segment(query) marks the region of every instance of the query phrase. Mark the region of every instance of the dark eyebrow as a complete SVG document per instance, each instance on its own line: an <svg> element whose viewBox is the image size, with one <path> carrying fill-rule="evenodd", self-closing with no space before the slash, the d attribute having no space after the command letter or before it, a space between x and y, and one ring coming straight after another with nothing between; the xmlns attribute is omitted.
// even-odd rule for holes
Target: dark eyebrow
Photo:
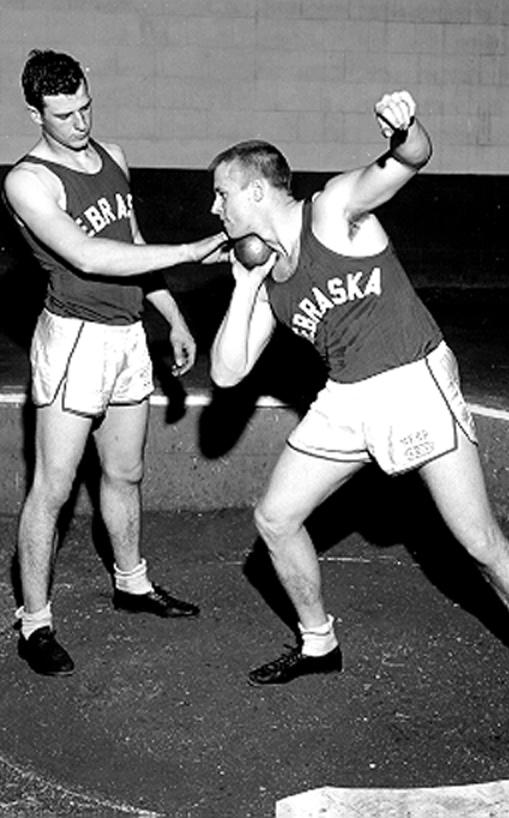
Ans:
<svg viewBox="0 0 509 818"><path fill-rule="evenodd" d="M54 115L57 117L62 118L64 118L69 116L74 112L72 111L65 111ZM78 110L80 111L85 110L85 109L90 107L92 103L92 98L90 97L87 102L82 105Z"/></svg>

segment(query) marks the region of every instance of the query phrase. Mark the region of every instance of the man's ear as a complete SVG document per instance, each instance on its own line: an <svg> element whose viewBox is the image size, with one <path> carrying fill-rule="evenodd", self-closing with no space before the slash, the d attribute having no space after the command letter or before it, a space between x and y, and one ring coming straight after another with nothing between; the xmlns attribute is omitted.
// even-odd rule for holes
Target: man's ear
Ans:
<svg viewBox="0 0 509 818"><path fill-rule="evenodd" d="M260 202L263 198L265 194L265 187L263 179L254 179L252 182L253 197L256 202Z"/></svg>
<svg viewBox="0 0 509 818"><path fill-rule="evenodd" d="M42 116L38 109L31 105L27 105L27 109L30 117L34 123L38 125L42 125Z"/></svg>

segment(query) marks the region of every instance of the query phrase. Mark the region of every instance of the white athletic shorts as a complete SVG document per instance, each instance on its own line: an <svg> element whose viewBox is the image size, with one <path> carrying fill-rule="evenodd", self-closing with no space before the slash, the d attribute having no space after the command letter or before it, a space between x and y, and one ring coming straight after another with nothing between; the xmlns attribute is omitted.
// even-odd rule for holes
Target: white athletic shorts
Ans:
<svg viewBox="0 0 509 818"><path fill-rule="evenodd" d="M321 391L305 416L288 438L288 444L294 449L319 457L340 461L368 462L375 460L386 473L392 475L410 470L455 449L457 445L458 424L472 442L477 443L476 431L472 415L461 393L456 359L444 341L425 358L355 383L347 384L329 381Z"/></svg>
<svg viewBox="0 0 509 818"><path fill-rule="evenodd" d="M40 407L52 404L62 384L62 406L64 410L88 416L97 416L103 414L109 405L127 405L140 403L153 392L152 366L147 346L145 332L141 322L122 326L102 324L69 317L60 317L44 309L39 317L31 344L32 398L35 405Z"/></svg>

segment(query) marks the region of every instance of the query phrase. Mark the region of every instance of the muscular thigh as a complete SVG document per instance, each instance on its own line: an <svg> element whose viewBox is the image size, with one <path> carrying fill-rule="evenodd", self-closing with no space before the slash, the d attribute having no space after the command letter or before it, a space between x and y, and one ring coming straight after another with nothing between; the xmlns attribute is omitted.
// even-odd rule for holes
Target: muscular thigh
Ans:
<svg viewBox="0 0 509 818"><path fill-rule="evenodd" d="M477 448L457 426L457 445L455 449L422 467L420 473L431 493L435 502L445 521L459 540L464 543L479 536L482 531L493 524L493 516L487 495L484 477Z"/></svg>
<svg viewBox="0 0 509 818"><path fill-rule="evenodd" d="M311 513L320 504L365 464L361 462L340 462L308 455L286 446L278 461L269 481L267 488L257 508L267 516L303 522Z"/></svg>
<svg viewBox="0 0 509 818"><path fill-rule="evenodd" d="M57 482L69 482L73 480L84 451L91 427L92 419L62 410L58 394L52 405L36 408L36 451L35 480L49 488Z"/></svg>
<svg viewBox="0 0 509 818"><path fill-rule="evenodd" d="M103 420L94 433L98 454L104 471L119 474L128 473L141 469L147 429L149 404L146 400L139 404L122 406L110 406L107 411Z"/></svg>

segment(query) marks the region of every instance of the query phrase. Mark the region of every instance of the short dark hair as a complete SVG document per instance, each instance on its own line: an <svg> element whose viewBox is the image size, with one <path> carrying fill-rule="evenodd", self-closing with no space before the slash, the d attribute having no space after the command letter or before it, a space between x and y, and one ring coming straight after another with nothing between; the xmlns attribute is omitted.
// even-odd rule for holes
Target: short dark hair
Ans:
<svg viewBox="0 0 509 818"><path fill-rule="evenodd" d="M291 183L291 170L286 159L279 149L270 143L260 140L251 140L238 143L219 153L210 164L209 170L213 172L220 164L237 162L245 171L260 175L265 178L275 187L289 191Z"/></svg>
<svg viewBox="0 0 509 818"><path fill-rule="evenodd" d="M50 50L41 50L35 49L30 52L22 73L21 80L26 102L42 113L44 106L43 96L54 96L60 94L75 94L82 82L86 82L85 74L79 63L72 57L64 53L60 53Z"/></svg>

